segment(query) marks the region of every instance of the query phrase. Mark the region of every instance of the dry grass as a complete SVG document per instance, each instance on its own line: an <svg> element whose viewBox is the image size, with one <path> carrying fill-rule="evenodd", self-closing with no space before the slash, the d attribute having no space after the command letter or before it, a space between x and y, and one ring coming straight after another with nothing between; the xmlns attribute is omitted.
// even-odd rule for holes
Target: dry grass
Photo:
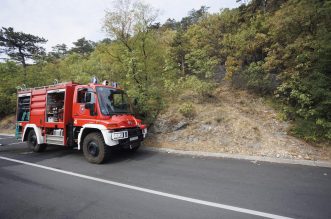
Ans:
<svg viewBox="0 0 331 219"><path fill-rule="evenodd" d="M0 119L0 133L12 134L15 133L15 121L16 123L15 115L10 115Z"/></svg>
<svg viewBox="0 0 331 219"><path fill-rule="evenodd" d="M169 127L167 131L152 135L146 140L145 145L156 147L165 147L174 149L200 151L213 152L221 152L251 155L297 159L322 160L331 160L331 147L315 147L303 141L287 134L289 126L288 122L280 120L279 113L264 103L264 100L251 95L244 91L233 90L229 85L223 85L216 90L214 100L209 100L204 103L200 103L187 93L179 98L179 102L188 101L194 102L194 107L197 115L192 119L186 119L178 113L178 103L172 104L158 119L155 123L163 123L164 126ZM177 124L180 121L186 121L188 124L187 128L176 131L171 131L171 127Z"/></svg>

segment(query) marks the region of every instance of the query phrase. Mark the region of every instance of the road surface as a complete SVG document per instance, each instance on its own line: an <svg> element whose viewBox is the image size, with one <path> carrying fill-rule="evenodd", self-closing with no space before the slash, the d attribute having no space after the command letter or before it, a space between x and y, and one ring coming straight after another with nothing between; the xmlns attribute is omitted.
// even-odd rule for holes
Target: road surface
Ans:
<svg viewBox="0 0 331 219"><path fill-rule="evenodd" d="M110 161L102 165L96 165L85 162L82 152L61 147L52 146L42 153L31 153L25 143L18 143L13 137L0 135L0 193L0 218L168 218L291 218L331 218L331 169L298 165L277 164L230 159L210 158L203 158L154 152L141 150L134 154L128 154L119 151L113 153Z"/></svg>

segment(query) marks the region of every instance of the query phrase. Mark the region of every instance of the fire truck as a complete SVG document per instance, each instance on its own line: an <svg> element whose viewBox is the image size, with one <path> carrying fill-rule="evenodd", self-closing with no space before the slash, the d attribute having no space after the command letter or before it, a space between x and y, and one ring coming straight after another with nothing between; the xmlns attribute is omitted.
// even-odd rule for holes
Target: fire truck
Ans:
<svg viewBox="0 0 331 219"><path fill-rule="evenodd" d="M111 85L106 81L101 84L95 82L84 85L72 82L60 83L56 83L48 86L32 88L20 88L17 92L17 116L16 137L27 143L29 147L35 152L43 152L49 144L70 147L83 151L84 156L88 162L99 164L105 162L108 158L110 153L113 148L123 148L129 151L136 151L147 134L147 127L141 121L134 116L130 102L128 97L124 90L118 87L116 82Z"/></svg>

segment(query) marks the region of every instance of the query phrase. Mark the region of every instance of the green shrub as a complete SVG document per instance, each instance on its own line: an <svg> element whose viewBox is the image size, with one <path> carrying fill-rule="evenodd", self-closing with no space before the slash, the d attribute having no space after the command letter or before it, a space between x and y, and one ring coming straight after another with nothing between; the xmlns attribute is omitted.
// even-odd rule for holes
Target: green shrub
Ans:
<svg viewBox="0 0 331 219"><path fill-rule="evenodd" d="M179 111L184 117L189 118L193 118L195 115L195 111L194 106L190 103L185 103L181 105L178 110L179 110Z"/></svg>
<svg viewBox="0 0 331 219"><path fill-rule="evenodd" d="M206 81L203 81L199 79L195 76L187 76L186 78L182 78L181 80L182 88L192 90L198 97L202 99L206 97L211 97L214 89L214 85Z"/></svg>
<svg viewBox="0 0 331 219"><path fill-rule="evenodd" d="M275 89L275 83L272 78L270 74L266 73L262 66L264 64L261 62L254 62L249 65L247 69L243 71L243 75L244 79L246 82L247 88L252 90L261 94L272 94Z"/></svg>
<svg viewBox="0 0 331 219"><path fill-rule="evenodd" d="M290 130L290 132L296 136L304 139L308 141L313 141L313 142L317 141L317 139L321 137L320 135L320 131L313 121L306 120L304 119L299 119L299 118L295 121L294 121L293 125Z"/></svg>

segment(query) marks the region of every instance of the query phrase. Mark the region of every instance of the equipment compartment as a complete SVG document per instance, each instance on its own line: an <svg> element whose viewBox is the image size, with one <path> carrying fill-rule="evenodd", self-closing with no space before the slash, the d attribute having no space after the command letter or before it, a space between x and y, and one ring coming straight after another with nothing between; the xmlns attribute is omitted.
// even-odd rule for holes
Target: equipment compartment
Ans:
<svg viewBox="0 0 331 219"><path fill-rule="evenodd" d="M20 96L22 97L18 97L18 102L17 117L17 121L29 121L30 117L30 96Z"/></svg>
<svg viewBox="0 0 331 219"><path fill-rule="evenodd" d="M46 121L49 122L63 122L64 108L65 91L63 90L60 91L51 91L47 93L47 102Z"/></svg>

